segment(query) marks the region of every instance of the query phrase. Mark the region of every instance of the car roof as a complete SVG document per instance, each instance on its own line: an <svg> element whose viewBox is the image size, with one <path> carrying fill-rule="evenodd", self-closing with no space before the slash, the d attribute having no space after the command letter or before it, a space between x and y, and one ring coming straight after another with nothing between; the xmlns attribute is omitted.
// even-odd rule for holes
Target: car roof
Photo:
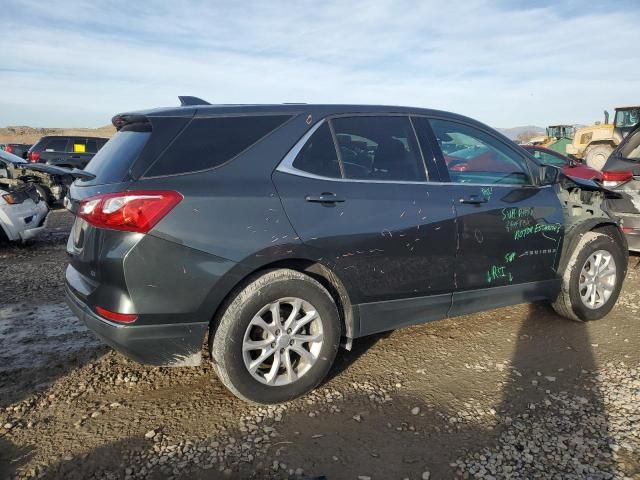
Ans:
<svg viewBox="0 0 640 480"><path fill-rule="evenodd" d="M294 103L285 103L281 104L228 104L206 105L190 105L158 108L143 110L123 112L113 116L114 120L119 117L134 117L141 116L149 118L156 117L201 117L231 115L269 114L311 115L313 122L328 116L350 114L388 114L423 115L463 121L487 128L494 129L474 119L458 114L441 110L415 107L382 105L348 104L316 104Z"/></svg>
<svg viewBox="0 0 640 480"><path fill-rule="evenodd" d="M109 138L105 137L101 137L89 135L45 135L40 138L40 140L54 138L81 138L92 139L105 140L109 140Z"/></svg>

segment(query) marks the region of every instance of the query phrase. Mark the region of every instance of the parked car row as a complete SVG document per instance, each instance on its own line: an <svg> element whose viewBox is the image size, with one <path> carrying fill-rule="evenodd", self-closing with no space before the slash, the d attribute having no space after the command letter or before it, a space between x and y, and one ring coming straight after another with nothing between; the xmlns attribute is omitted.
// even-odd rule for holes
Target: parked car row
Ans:
<svg viewBox="0 0 640 480"><path fill-rule="evenodd" d="M83 169L98 151L105 145L108 140L107 138L93 137L67 136L44 136L40 140L30 147L25 158L34 163L43 163L68 168L74 168Z"/></svg>
<svg viewBox="0 0 640 480"><path fill-rule="evenodd" d="M27 144L11 143L2 145L2 150L15 155L24 159L28 158L27 157L27 153L31 145Z"/></svg>

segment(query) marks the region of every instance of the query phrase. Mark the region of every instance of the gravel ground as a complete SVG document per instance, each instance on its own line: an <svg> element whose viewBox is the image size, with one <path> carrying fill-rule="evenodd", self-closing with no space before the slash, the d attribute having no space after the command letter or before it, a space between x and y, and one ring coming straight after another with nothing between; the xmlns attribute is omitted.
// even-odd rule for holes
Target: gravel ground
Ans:
<svg viewBox="0 0 640 480"><path fill-rule="evenodd" d="M640 318L640 257L633 257L620 303L606 319L588 324L565 321L544 305L518 306L443 321L358 340L352 352L341 352L328 381L311 395L282 406L260 408L240 402L223 388L209 365L183 369L152 368L131 362L104 346L71 315L63 301L61 283L66 260L65 245L70 218L62 211L52 213L49 233L26 246L0 246L0 478L139 479L284 479L315 478L325 474L327 479L551 478L564 479L640 478Z"/></svg>

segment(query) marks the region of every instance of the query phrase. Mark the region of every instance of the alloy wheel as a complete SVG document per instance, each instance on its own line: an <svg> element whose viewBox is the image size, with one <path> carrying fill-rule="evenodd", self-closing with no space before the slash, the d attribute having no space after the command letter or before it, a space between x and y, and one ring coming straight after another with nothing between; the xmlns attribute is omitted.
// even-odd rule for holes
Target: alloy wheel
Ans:
<svg viewBox="0 0 640 480"><path fill-rule="evenodd" d="M291 384L308 372L316 362L322 349L324 337L321 319L315 308L307 301L294 297L285 297L263 306L249 323L244 336L242 347L244 363L252 377L262 383L271 386L281 386Z"/></svg>

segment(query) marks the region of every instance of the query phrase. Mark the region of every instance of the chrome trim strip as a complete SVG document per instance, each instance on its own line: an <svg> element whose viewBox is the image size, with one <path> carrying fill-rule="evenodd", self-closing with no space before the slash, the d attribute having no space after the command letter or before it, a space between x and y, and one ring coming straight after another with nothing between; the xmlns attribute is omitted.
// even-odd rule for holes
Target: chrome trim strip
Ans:
<svg viewBox="0 0 640 480"><path fill-rule="evenodd" d="M426 182L428 182L430 178L426 159L424 155L420 141L411 116L408 116L408 119L411 126L414 137L414 140L418 148L418 151L421 161L425 174Z"/></svg>
<svg viewBox="0 0 640 480"><path fill-rule="evenodd" d="M410 181L376 180L336 178L322 176L303 171L293 167L293 162L311 136L328 120L326 118L321 120L308 130L305 134L291 149L285 156L276 168L276 171L301 177L325 181L355 183L391 184L430 185L474 186L483 187L534 188L547 188L551 185L540 186L517 184L491 184L429 181Z"/></svg>

